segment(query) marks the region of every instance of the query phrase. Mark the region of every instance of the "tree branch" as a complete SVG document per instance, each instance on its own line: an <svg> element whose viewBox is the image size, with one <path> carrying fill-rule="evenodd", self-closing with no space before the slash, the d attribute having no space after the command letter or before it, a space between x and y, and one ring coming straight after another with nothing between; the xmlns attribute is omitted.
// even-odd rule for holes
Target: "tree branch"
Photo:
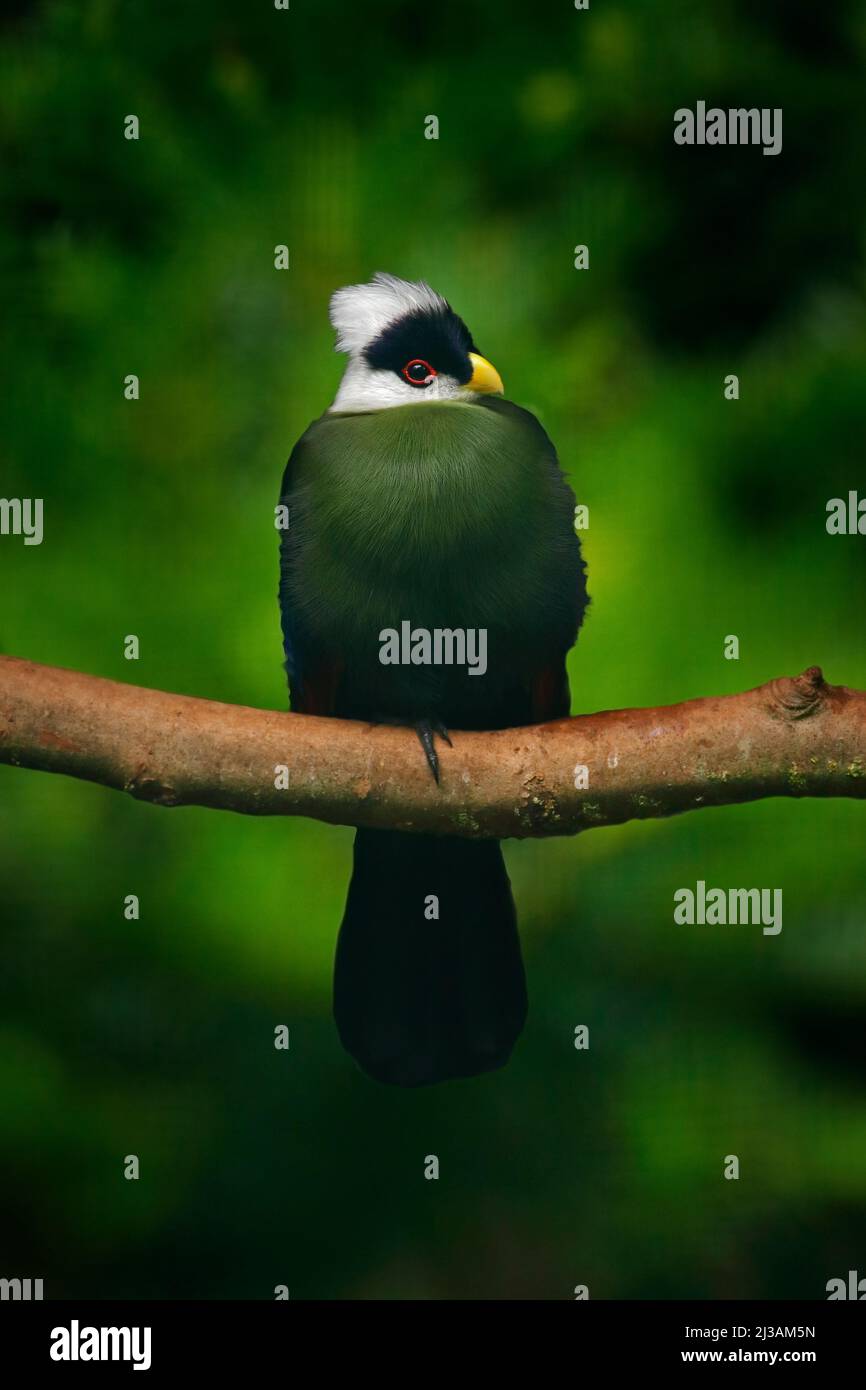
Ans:
<svg viewBox="0 0 866 1390"><path fill-rule="evenodd" d="M497 838L570 834L592 827L775 796L866 796L866 693L827 685L818 667L735 695L697 699L666 707L602 712L543 725L492 732L456 733L453 750L441 745L441 786L433 783L413 730L233 706L132 686L9 657L0 657L0 763L64 774L105 785L161 806L197 805L251 814L305 815L331 823ZM279 765L288 766L288 787L275 786ZM587 769L586 786L574 785L580 767Z"/></svg>

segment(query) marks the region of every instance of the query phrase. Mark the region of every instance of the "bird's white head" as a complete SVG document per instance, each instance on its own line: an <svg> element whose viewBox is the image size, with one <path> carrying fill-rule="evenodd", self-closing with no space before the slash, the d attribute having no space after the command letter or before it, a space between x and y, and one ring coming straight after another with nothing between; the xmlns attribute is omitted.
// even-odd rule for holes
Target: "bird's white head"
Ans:
<svg viewBox="0 0 866 1390"><path fill-rule="evenodd" d="M445 299L423 282L410 282L380 271L369 283L348 286L333 293L329 314L337 334L336 349L348 354L348 362L331 412L364 412L425 401L471 401L479 393L503 393L503 384L496 369L476 351L469 330Z"/></svg>

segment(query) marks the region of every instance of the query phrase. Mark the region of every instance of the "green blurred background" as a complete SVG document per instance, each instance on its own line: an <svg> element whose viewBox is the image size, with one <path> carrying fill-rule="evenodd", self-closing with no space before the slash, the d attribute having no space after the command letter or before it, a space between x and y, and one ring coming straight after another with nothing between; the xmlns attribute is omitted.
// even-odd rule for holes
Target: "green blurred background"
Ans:
<svg viewBox="0 0 866 1390"><path fill-rule="evenodd" d="M58 2L11 5L2 34L4 389L0 412L0 495L45 497L43 546L0 538L0 648L17 656L212 699L284 708L273 507L290 445L332 399L341 371L326 313L331 290L382 270L430 280L466 319L515 400L538 412L591 519L585 542L593 606L570 665L575 712L734 691L819 662L832 682L866 686L864 538L826 535L825 502L865 483L864 108L866 9L852 0L746 0L501 4L293 0L289 12L227 0ZM509 1067L490 1077L407 1094L367 1082L340 1048L330 1016L331 964L350 863L351 830L187 809L159 810L85 783L0 767L1 978L0 983L0 1276L44 1277L46 1297L270 1298L280 1282L297 1298L569 1298L579 1282L595 1297L823 1298L827 1279L866 1267L866 956L863 807L854 801L774 801L508 847L529 976L531 1019ZM673 110L696 103L784 108L784 151L674 146ZM672 892L701 878L711 885L782 887L785 928L674 926ZM721 1177L727 1153L740 1155L740 1182ZM740 374L741 400L722 398L727 373ZM277 1023L291 1027L290 1052L272 1047ZM123 918L127 893L141 895L141 920ZM127 1153L141 1157L141 1180L123 1180ZM576 244L590 245L590 271L573 269ZM441 1180L423 1180L427 1153L440 1156ZM124 400L126 374L140 375L141 400ZM122 658L127 633L140 636L140 661ZM723 659L725 635L739 635L740 660ZM140 118L139 142L122 138L128 113ZM590 1051L572 1047L579 1023L590 1026ZM424 140L426 115L439 115L440 140ZM279 243L290 246L291 269L273 269Z"/></svg>

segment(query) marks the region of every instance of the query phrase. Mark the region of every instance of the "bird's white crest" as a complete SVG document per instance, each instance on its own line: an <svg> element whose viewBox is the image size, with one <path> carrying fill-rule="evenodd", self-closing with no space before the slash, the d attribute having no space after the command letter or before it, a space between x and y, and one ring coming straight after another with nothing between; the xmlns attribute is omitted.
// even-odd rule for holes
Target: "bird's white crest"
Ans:
<svg viewBox="0 0 866 1390"><path fill-rule="evenodd" d="M330 302L330 320L337 333L336 350L352 354L360 352L377 338L388 325L403 316L419 309L443 310L448 308L447 301L423 281L411 282L383 272L377 272L369 283L348 286L335 291Z"/></svg>

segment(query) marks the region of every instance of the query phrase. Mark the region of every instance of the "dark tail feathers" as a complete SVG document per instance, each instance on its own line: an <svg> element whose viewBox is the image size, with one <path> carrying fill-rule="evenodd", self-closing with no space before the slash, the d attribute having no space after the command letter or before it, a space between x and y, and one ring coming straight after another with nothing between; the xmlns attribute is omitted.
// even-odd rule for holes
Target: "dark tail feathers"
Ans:
<svg viewBox="0 0 866 1390"><path fill-rule="evenodd" d="M335 956L334 1013L342 1044L369 1076L384 1083L409 1087L476 1075L504 1065L523 1027L527 1009L526 987L513 901L499 844L361 829L355 836L353 874Z"/></svg>

